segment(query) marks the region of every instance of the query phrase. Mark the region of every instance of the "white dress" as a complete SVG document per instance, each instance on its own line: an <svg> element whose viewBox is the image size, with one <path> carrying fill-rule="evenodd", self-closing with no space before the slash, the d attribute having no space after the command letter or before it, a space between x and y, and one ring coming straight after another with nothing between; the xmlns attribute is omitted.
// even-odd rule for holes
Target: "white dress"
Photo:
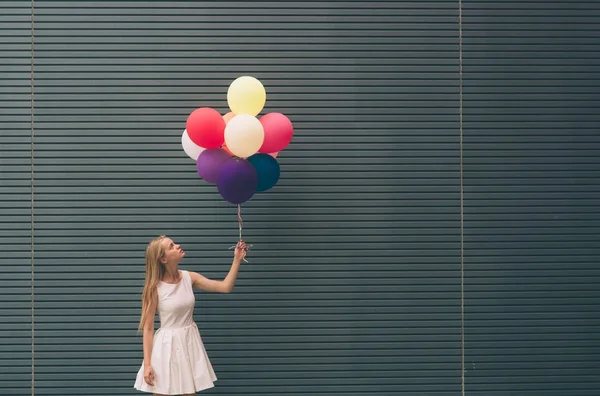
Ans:
<svg viewBox="0 0 600 396"><path fill-rule="evenodd" d="M192 286L192 281L188 271L181 271L182 276L179 284L170 284L161 281L158 285L158 313L160 320L160 328L155 332L151 357L151 364L155 374L154 386L149 386L144 379L144 365L139 369L135 383L134 388L140 391L168 395L194 394L199 391L214 387L213 382L217 380L204 346L198 329L193 318L193 313L195 302L195 297Z"/></svg>

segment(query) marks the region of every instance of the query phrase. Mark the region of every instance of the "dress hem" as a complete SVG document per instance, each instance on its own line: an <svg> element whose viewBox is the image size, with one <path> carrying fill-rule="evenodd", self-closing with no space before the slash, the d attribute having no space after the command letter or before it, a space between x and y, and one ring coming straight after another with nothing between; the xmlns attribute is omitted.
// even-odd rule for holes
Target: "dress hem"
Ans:
<svg viewBox="0 0 600 396"><path fill-rule="evenodd" d="M186 391L181 392L171 393L161 393L156 390L144 389L146 387L137 387L137 385L134 385L134 389L141 392L155 394L155 393L161 395L179 395L190 394L204 391L210 389L214 388L216 380L212 381L214 382L209 386L199 387L194 391L190 392L184 392Z"/></svg>

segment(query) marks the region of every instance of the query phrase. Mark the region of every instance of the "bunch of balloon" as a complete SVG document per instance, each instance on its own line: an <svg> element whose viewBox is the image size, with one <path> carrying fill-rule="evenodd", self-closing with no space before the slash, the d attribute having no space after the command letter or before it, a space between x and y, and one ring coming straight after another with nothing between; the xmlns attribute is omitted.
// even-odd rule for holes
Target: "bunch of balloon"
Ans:
<svg viewBox="0 0 600 396"><path fill-rule="evenodd" d="M287 116L277 112L267 113L259 117L266 104L266 90L259 80L250 76L242 76L231 82L227 92L227 103L230 111L223 115L213 108L205 107L196 109L188 116L185 130L182 136L182 146L187 155L195 161L198 175L207 183L216 185L219 194L227 202L238 205L238 219L240 223L240 240L241 238L241 213L240 205L248 201L258 192L267 191L276 185L280 177L280 167L276 158L280 152L288 146L293 136L293 125Z"/></svg>

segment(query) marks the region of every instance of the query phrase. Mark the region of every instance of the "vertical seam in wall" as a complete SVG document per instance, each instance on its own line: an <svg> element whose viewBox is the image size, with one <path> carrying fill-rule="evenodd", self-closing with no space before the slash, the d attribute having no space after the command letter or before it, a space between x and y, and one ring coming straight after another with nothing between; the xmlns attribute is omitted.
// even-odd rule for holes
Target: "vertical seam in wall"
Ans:
<svg viewBox="0 0 600 396"><path fill-rule="evenodd" d="M465 396L465 325L464 302L464 199L463 176L463 57L462 50L463 52L462 21L462 0L459 0L458 29L459 27L459 147L460 191L460 249L461 307L461 395Z"/></svg>
<svg viewBox="0 0 600 396"><path fill-rule="evenodd" d="M34 25L34 0L31 0L31 66L30 77L31 89L30 93L31 97L31 161L30 165L31 167L31 396L35 395L35 337L34 329L35 317L34 296L35 298L34 285L34 104L35 106L34 97L34 42L35 44L34 35L35 30Z"/></svg>

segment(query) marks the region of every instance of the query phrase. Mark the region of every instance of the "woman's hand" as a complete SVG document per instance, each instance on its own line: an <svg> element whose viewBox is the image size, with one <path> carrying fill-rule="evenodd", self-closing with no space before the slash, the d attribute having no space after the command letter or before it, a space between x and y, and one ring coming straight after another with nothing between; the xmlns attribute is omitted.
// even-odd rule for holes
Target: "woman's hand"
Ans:
<svg viewBox="0 0 600 396"><path fill-rule="evenodd" d="M243 240L239 240L235 248L234 254L234 258L239 261L243 260L248 250L248 246L247 245Z"/></svg>
<svg viewBox="0 0 600 396"><path fill-rule="evenodd" d="M153 386L155 377L154 376L154 372L151 366L147 365L149 366L145 366L144 371L144 379L147 384L151 386Z"/></svg>

